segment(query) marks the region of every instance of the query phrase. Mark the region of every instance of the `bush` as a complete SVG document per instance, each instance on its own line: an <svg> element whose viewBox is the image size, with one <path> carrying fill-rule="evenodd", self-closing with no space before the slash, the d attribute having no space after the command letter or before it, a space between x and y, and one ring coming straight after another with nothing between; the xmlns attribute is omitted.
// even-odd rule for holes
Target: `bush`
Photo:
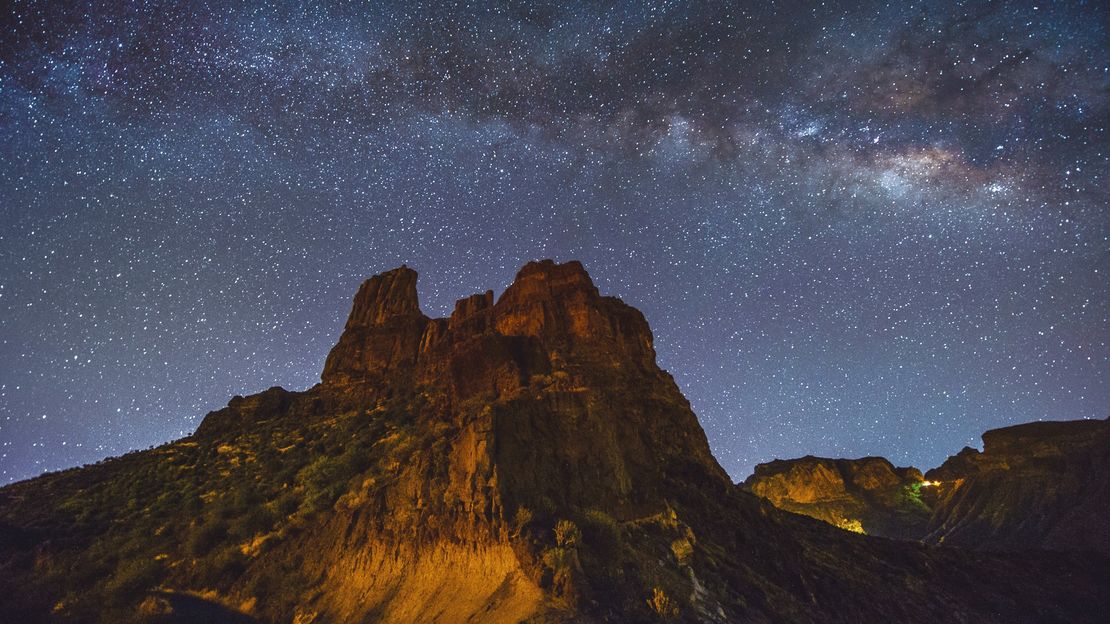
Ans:
<svg viewBox="0 0 1110 624"><path fill-rule="evenodd" d="M544 495L539 498L536 510L540 518L548 519L554 516L557 509L556 502L548 496Z"/></svg>
<svg viewBox="0 0 1110 624"><path fill-rule="evenodd" d="M105 592L110 603L116 605L124 605L136 601L147 591L152 588L161 580L163 569L160 562L147 558L128 560L120 565L111 579L105 583Z"/></svg>
<svg viewBox="0 0 1110 624"><path fill-rule="evenodd" d="M683 537L672 541L671 548L677 562L681 565L689 565L693 554L693 545L687 538Z"/></svg>
<svg viewBox="0 0 1110 624"><path fill-rule="evenodd" d="M249 538L258 533L262 533L272 529L274 522L274 518L270 510L260 504L249 508L242 512L232 523L231 532L235 535L242 538Z"/></svg>
<svg viewBox="0 0 1110 624"><path fill-rule="evenodd" d="M652 591L652 597L646 601L648 605L656 615L665 621L676 619L679 613L678 607L666 594L662 588L658 587L654 587Z"/></svg>
<svg viewBox="0 0 1110 624"><path fill-rule="evenodd" d="M519 506L516 511L513 522L513 531L515 535L520 535L526 526L532 522L533 518L533 514L526 506Z"/></svg>
<svg viewBox="0 0 1110 624"><path fill-rule="evenodd" d="M566 520L560 520L555 527L555 536L557 545L564 548L573 548L577 546L581 539L581 533L577 526L572 521Z"/></svg>
<svg viewBox="0 0 1110 624"><path fill-rule="evenodd" d="M366 470L371 465L367 448L359 444L351 444L341 455L319 457L298 473L297 481L305 486L306 491L305 504L310 511L322 511L333 506L335 502L347 489L348 482L356 475Z"/></svg>
<svg viewBox="0 0 1110 624"><path fill-rule="evenodd" d="M299 507L301 503L300 497L293 490L289 490L282 493L274 502L274 510L279 519L284 519L293 514Z"/></svg>
<svg viewBox="0 0 1110 624"><path fill-rule="evenodd" d="M543 563L550 569L557 574L568 572L573 566L573 554L570 550L560 547L553 547L545 550L542 555Z"/></svg>
<svg viewBox="0 0 1110 624"><path fill-rule="evenodd" d="M217 544L227 536L227 522L220 518L215 518L205 523L191 533L187 542L187 552L194 557L202 557L209 553Z"/></svg>
<svg viewBox="0 0 1110 624"><path fill-rule="evenodd" d="M545 550L542 555L543 564L551 571L551 579L556 595L565 594L571 587L577 561L576 550L556 546Z"/></svg>
<svg viewBox="0 0 1110 624"><path fill-rule="evenodd" d="M246 558L235 545L222 550L212 559L210 580L218 584L229 584L242 575L246 568Z"/></svg>
<svg viewBox="0 0 1110 624"><path fill-rule="evenodd" d="M602 552L613 553L620 544L622 539L622 531L620 525L612 516L601 510L590 510L584 515L582 529L583 537L587 544Z"/></svg>

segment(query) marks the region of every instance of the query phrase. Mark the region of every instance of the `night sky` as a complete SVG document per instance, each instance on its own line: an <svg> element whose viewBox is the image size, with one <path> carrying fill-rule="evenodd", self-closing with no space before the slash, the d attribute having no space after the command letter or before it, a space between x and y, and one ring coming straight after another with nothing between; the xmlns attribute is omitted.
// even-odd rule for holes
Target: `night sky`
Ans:
<svg viewBox="0 0 1110 624"><path fill-rule="evenodd" d="M498 295L530 258L581 259L601 289L642 310L653 327L659 358L691 401L717 457L735 479L743 479L757 462L811 454L849 458L878 453L901 465L931 468L990 428L1039 419L1103 418L1110 414L1110 11L1098 3L930 2L622 2L616 7L548 2L364 3L50 2L8 4L0 44L0 483L89 462L188 435L208 411L273 385L302 390L315 383L363 278L405 263L419 271L421 304L428 315L446 316L456 299L491 287Z"/></svg>

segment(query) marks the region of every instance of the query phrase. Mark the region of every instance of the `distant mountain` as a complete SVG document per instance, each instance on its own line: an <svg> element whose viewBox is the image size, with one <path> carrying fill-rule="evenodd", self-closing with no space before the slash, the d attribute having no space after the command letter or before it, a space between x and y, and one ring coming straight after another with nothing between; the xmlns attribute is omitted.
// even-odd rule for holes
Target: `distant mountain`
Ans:
<svg viewBox="0 0 1110 624"><path fill-rule="evenodd" d="M922 500L923 476L916 468L896 468L885 458L871 457L853 460L820 458L807 456L796 460L778 460L758 465L754 473L742 484L743 488L772 502L776 507L815 518L851 531L901 539L919 539L928 530L929 508Z"/></svg>
<svg viewBox="0 0 1110 624"><path fill-rule="evenodd" d="M273 388L209 414L194 435L161 447L0 488L0 622L257 621L301 624L335 622L1101 622L1110 610L1110 559L1083 553L982 553L860 536L782 510L734 486L711 455L704 433L672 378L657 366L649 327L640 312L598 292L581 264L528 263L496 303L490 291L460 300L448 319L429 319L418 309L415 273L404 267L370 278L360 289L342 336L326 361L321 383L302 393Z"/></svg>
<svg viewBox="0 0 1110 624"><path fill-rule="evenodd" d="M767 499L780 508L872 535L989 550L1043 549L1097 551L1110 555L1110 419L1062 422L1036 422L984 432L984 452L967 447L924 475L914 468L895 468L882 457L853 460L806 457L760 464L741 487Z"/></svg>
<svg viewBox="0 0 1110 624"><path fill-rule="evenodd" d="M968 547L1013 550L1035 547L1053 549L1096 550L1110 555L1110 423L1109 419L1062 422L1036 422L988 431L983 434L984 451L966 448L926 474L925 479L939 482L925 541Z"/></svg>

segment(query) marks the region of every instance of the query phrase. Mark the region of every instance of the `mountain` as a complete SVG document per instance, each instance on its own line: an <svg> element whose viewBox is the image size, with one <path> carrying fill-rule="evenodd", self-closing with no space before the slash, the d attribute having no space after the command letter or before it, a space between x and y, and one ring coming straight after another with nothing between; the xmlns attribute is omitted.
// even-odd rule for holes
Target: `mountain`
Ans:
<svg viewBox="0 0 1110 624"><path fill-rule="evenodd" d="M1110 419L1061 422L1036 422L988 431L982 435L984 451L966 448L926 474L926 479L938 482L932 516L924 540L968 547L1012 550L1034 547L1053 549L1094 550L1110 555Z"/></svg>
<svg viewBox="0 0 1110 624"><path fill-rule="evenodd" d="M812 517L851 531L900 539L919 539L926 532L930 515L928 506L922 501L923 475L915 468L897 468L884 458L870 457L855 460L821 458L807 456L796 460L778 460L758 465L753 474L741 485L744 489L770 501L778 508Z"/></svg>
<svg viewBox="0 0 1110 624"><path fill-rule="evenodd" d="M361 286L341 337L326 360L321 383L302 393L272 388L207 415L193 436L149 450L0 488L0 621L84 621L441 622L1096 622L1110 609L1110 559L1082 553L982 553L857 535L786 512L733 485L712 456L699 423L670 375L656 365L651 329L639 311L599 292L580 263L528 263L496 302L491 291L462 299L447 319L429 319L417 305L416 273L404 267L373 277Z"/></svg>
<svg viewBox="0 0 1110 624"><path fill-rule="evenodd" d="M1061 422L1035 422L985 432L983 452L967 447L924 475L914 468L894 468L885 458L844 459L804 458L760 464L742 486L780 508L871 535L988 550L1013 550L1042 549L1096 551L1110 555L1110 419Z"/></svg>

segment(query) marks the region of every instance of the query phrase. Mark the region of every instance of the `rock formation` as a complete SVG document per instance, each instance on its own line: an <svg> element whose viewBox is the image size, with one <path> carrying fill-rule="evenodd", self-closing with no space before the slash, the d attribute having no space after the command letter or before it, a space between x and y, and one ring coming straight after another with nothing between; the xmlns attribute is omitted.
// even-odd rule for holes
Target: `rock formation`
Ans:
<svg viewBox="0 0 1110 624"><path fill-rule="evenodd" d="M931 512L922 499L923 476L917 468L896 468L885 458L871 457L853 460L820 458L807 456L796 460L777 460L757 466L754 473L742 484L745 489L772 502L776 507L818 519L845 529L872 535L902 539L919 539L925 532Z"/></svg>
<svg viewBox="0 0 1110 624"><path fill-rule="evenodd" d="M953 544L965 547L1015 550L1038 547L1051 549L1096 550L1110 555L1110 419L1063 422L1036 422L987 431L983 435L984 451L966 448L926 474L927 479L938 482L933 512L925 538L928 542Z"/></svg>
<svg viewBox="0 0 1110 624"><path fill-rule="evenodd" d="M916 468L895 468L883 458L852 460L807 457L760 464L742 486L782 508L845 528L880 536L979 549L1006 550L1050 549L1110 552L1110 421L1037 422L984 432L984 452L966 448L923 476Z"/></svg>
<svg viewBox="0 0 1110 624"><path fill-rule="evenodd" d="M194 435L158 448L12 485L0 490L0 621L184 621L193 616L278 622L773 622L1095 622L1110 608L1110 560L1071 553L969 554L958 550L854 535L781 510L734 486L711 455L704 433L672 378L656 364L650 329L641 313L616 299L601 296L580 264L545 261L527 264L498 300L489 292L461 299L449 319L429 319L418 308L414 272L404 267L376 276L361 286L342 336L326 360L321 383L302 393L273 388L209 414Z"/></svg>

